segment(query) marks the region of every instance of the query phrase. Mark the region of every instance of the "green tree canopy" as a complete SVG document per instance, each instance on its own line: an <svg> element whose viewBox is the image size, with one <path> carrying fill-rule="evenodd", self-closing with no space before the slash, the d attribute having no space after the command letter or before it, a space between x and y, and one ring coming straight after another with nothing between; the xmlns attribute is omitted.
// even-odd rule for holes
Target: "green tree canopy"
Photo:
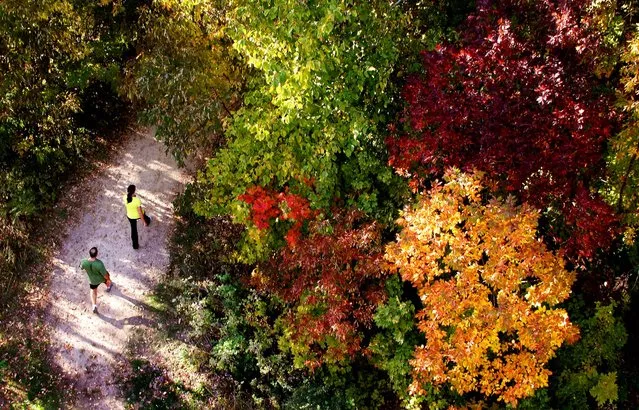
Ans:
<svg viewBox="0 0 639 410"><path fill-rule="evenodd" d="M249 82L243 105L234 115L227 132L228 146L219 152L199 179L208 183L209 195L196 206L199 212L206 215L231 213L241 222L247 222L247 206L237 198L255 185L282 191L288 189L309 199L313 209L328 209L336 198L376 216L389 216L395 176L385 162L382 131L393 95L389 91L389 80L398 57L397 28L389 23L398 20L398 10L385 2L328 1L324 2L292 2L278 1L234 1L230 18L229 35L234 42L233 47L257 73Z"/></svg>

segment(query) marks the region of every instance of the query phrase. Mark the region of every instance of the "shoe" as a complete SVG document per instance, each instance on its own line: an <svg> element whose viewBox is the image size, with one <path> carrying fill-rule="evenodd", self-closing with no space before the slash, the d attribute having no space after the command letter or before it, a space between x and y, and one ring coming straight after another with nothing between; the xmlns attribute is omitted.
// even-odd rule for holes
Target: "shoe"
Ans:
<svg viewBox="0 0 639 410"><path fill-rule="evenodd" d="M98 314L98 311L97 306L94 306L92 310L92 311L94 314Z"/></svg>
<svg viewBox="0 0 639 410"><path fill-rule="evenodd" d="M113 286L113 284L112 284L106 288L106 292L110 292Z"/></svg>

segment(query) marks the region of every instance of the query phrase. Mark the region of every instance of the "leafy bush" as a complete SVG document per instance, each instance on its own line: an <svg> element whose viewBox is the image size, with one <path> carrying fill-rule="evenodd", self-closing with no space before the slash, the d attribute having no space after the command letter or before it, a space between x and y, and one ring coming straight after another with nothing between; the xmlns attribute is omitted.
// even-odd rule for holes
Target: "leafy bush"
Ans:
<svg viewBox="0 0 639 410"><path fill-rule="evenodd" d="M100 42L98 33L94 33L91 10L78 7L71 1L4 1L0 7L0 28L4 34L0 40L0 50L3 56L0 62L0 170L0 217L23 218L36 214L58 197L60 184L78 165L87 162L87 156L96 152L95 133L105 122L121 119L124 108L124 102L110 90L105 81L115 82L114 75L108 76L109 68L91 60L93 47ZM78 80L81 68L87 66L94 67L82 82Z"/></svg>
<svg viewBox="0 0 639 410"><path fill-rule="evenodd" d="M597 302L594 308L587 308L581 297L574 297L567 303L572 319L581 327L581 340L572 346L565 347L558 352L556 365L557 371L552 382L554 393L559 407L563 409L581 409L591 407L596 403L600 406L607 404L615 404L618 399L617 373L620 369L623 349L627 339L627 334L623 323L615 313L617 305L614 301L607 305Z"/></svg>
<svg viewBox="0 0 639 410"><path fill-rule="evenodd" d="M302 383L296 387L284 403L283 408L292 410L297 409L338 410L345 409L364 409L397 408L399 404L396 396L392 390L390 383L386 374L382 371L373 367L366 359L360 357L338 371L325 367L306 377Z"/></svg>
<svg viewBox="0 0 639 410"><path fill-rule="evenodd" d="M227 35L227 13L231 5L225 1L202 1L188 2L173 0L160 2L150 2L144 7L139 8L139 18L134 22L137 52L136 60L130 60L126 72L126 79L122 88L127 95L141 107L140 117L143 122L158 128L156 134L180 162L190 154L207 158L225 142L223 130L226 123L240 103L247 67L238 60Z"/></svg>
<svg viewBox="0 0 639 410"><path fill-rule="evenodd" d="M392 275L386 283L388 298L386 303L378 308L374 318L379 331L372 339L369 348L372 354L371 359L373 364L387 373L394 390L405 408L413 409L420 408L420 403L429 402L433 408L447 404L445 400L439 399L440 395L432 389L427 396L411 394L409 387L412 381L412 368L410 361L413 357L416 346L425 343L424 335L419 333L415 316L416 308L411 300L407 300L402 289L402 282L398 275Z"/></svg>

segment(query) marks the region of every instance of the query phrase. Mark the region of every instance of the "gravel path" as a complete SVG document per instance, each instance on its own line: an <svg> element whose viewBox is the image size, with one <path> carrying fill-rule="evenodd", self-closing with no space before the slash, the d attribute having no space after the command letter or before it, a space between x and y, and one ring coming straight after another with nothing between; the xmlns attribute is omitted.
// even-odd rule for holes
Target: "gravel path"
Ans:
<svg viewBox="0 0 639 410"><path fill-rule="evenodd" d="M128 337L136 327L151 327L156 325L144 305L145 296L152 290L168 264L167 240L171 229L173 214L172 201L187 181L187 176L165 152L164 146L154 139L151 131L134 132L122 147L113 164L95 178L88 178L78 192L83 199L76 219L71 220L66 238L54 262L54 271L51 278L48 322L51 327L51 357L62 369L65 377L74 384L77 395L74 409L124 409L124 401L117 387L118 370L125 364L124 352ZM87 275L78 266L81 259L88 257L88 250L95 245L99 251L98 258L103 261L114 283L114 289L106 294L104 284L98 288L98 315L92 313ZM144 209L154 219L148 228L138 223L140 250L132 250L129 224L126 218L122 198L129 184L135 184Z"/></svg>

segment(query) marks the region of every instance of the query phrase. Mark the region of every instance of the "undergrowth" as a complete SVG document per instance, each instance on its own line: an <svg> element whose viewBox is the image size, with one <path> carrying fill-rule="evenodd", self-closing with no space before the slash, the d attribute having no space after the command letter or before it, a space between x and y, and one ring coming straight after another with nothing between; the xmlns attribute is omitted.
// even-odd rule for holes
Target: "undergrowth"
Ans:
<svg viewBox="0 0 639 410"><path fill-rule="evenodd" d="M61 409L61 394L60 387L61 381L47 360L47 343L42 331L42 324L29 323L29 326L19 326L14 322L10 327L0 333L0 408Z"/></svg>
<svg viewBox="0 0 639 410"><path fill-rule="evenodd" d="M212 298L219 274L232 272L237 274L246 268L225 262L222 256L231 250L234 242L234 234L239 229L225 220L206 221L197 217L189 210L192 191L189 189L175 200L177 219L171 243L171 263L168 274L163 278L146 302L153 310L159 324L157 329L149 330L130 341L128 348L129 372L120 380L130 409L218 409L241 410L254 408L252 400L228 372L217 372L209 354L219 335L217 323L211 304L216 304Z"/></svg>

